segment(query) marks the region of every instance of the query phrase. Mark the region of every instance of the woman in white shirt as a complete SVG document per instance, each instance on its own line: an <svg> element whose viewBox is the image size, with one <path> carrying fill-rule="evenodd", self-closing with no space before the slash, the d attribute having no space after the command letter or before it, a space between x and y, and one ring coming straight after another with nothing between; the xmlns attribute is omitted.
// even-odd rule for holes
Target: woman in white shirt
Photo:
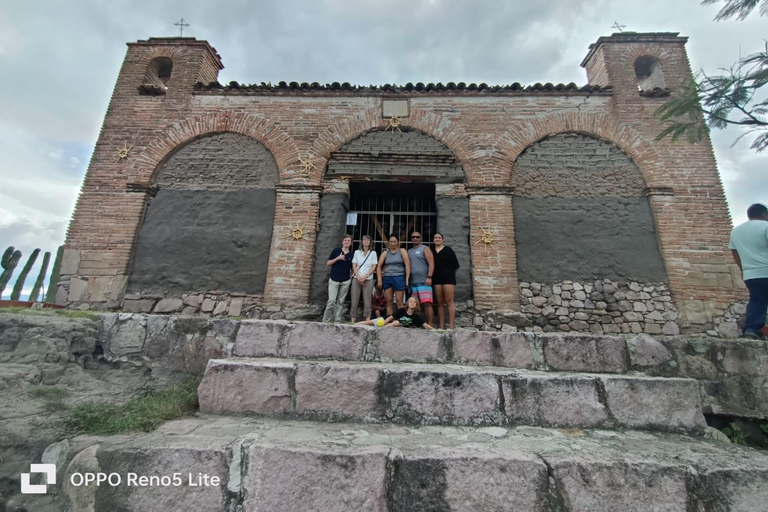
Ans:
<svg viewBox="0 0 768 512"><path fill-rule="evenodd" d="M376 252L371 250L372 240L370 236L364 235L362 241L362 248L355 251L352 264L353 276L351 288L351 322L355 324L361 291L364 305L363 312L366 320L370 320L371 314L371 308L372 290L374 285L373 274L375 272L378 260Z"/></svg>

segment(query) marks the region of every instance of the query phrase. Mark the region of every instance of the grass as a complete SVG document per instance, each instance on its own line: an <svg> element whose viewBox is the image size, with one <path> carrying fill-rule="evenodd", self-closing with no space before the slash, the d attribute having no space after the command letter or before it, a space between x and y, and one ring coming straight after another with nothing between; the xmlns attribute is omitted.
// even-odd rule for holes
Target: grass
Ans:
<svg viewBox="0 0 768 512"><path fill-rule="evenodd" d="M42 399L44 404L44 409L48 412L55 412L65 410L67 406L64 401L68 394L67 390L50 386L39 385L29 388L29 394L33 397Z"/></svg>
<svg viewBox="0 0 768 512"><path fill-rule="evenodd" d="M197 410L197 388L199 381L193 378L188 378L172 388L150 392L144 396L132 399L122 405L116 405L103 402L87 402L76 405L65 413L61 426L65 434L69 436L84 434L101 435L118 434L138 430L149 431L154 429L163 422L192 414Z"/></svg>
<svg viewBox="0 0 768 512"><path fill-rule="evenodd" d="M85 318L96 321L100 320L100 315L90 311L85 311L61 309L34 309L23 307L0 307L0 314L4 313L13 314L20 314L38 316L59 316L69 318Z"/></svg>

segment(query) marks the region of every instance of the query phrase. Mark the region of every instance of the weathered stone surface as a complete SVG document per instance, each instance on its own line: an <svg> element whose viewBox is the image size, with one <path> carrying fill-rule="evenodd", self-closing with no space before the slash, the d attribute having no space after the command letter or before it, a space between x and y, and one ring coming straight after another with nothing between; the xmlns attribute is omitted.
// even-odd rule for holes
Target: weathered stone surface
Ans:
<svg viewBox="0 0 768 512"><path fill-rule="evenodd" d="M282 342L287 332L290 328L287 322L281 321L250 321L246 320L241 322L237 334L233 351L234 355L245 357L284 356L284 348Z"/></svg>
<svg viewBox="0 0 768 512"><path fill-rule="evenodd" d="M205 298L207 299L204 299L201 306L201 310L204 312L211 312L213 311L215 306L216 306L216 302L209 298Z"/></svg>
<svg viewBox="0 0 768 512"><path fill-rule="evenodd" d="M228 312L228 316L234 317L238 317L241 315L244 302L243 298L235 298L230 301Z"/></svg>
<svg viewBox="0 0 768 512"><path fill-rule="evenodd" d="M689 355L683 357L679 362L680 376L685 377L704 380L715 380L718 376L718 371L715 365L710 361L700 356L695 356Z"/></svg>
<svg viewBox="0 0 768 512"><path fill-rule="evenodd" d="M607 397L607 404L613 416L621 425L633 428L668 430L702 430L706 425L701 409L701 403L697 381L690 379L669 379L649 377L635 377L601 376L600 379L605 389Z"/></svg>
<svg viewBox="0 0 768 512"><path fill-rule="evenodd" d="M500 366L514 368L528 369L533 368L535 363L527 335L523 333L496 334L464 330L460 329L453 333L453 349L457 361L464 364L470 364Z"/></svg>
<svg viewBox="0 0 768 512"><path fill-rule="evenodd" d="M218 360L212 359L208 363L204 377L198 389L198 398L201 412L215 414L236 414L240 413L281 414L291 412L294 394L290 383L294 374L294 364L277 361L260 361L256 363L245 360Z"/></svg>
<svg viewBox="0 0 768 512"><path fill-rule="evenodd" d="M329 448L321 448L297 450L293 449L268 447L256 445L248 450L248 470L242 482L246 497L244 503L245 510L262 510L274 512L317 511L337 512L356 511L387 512L387 464L388 450L384 448L366 448L340 453Z"/></svg>
<svg viewBox="0 0 768 512"><path fill-rule="evenodd" d="M182 299L178 298L165 298L160 300L157 304L154 309L154 313L169 313L178 312L182 310L184 306Z"/></svg>
<svg viewBox="0 0 768 512"><path fill-rule="evenodd" d="M124 299L122 307L122 311L126 313L149 313L152 309L157 300L153 299L141 299L137 300L131 299Z"/></svg>
<svg viewBox="0 0 768 512"><path fill-rule="evenodd" d="M764 509L768 500L768 486L764 483L768 477L768 471L764 468L757 468L744 464L733 463L722 468L714 468L700 475L701 485L698 499L710 510L721 512L750 512Z"/></svg>
<svg viewBox="0 0 768 512"><path fill-rule="evenodd" d="M286 354L290 357L313 358L336 358L348 360L360 360L362 357L368 331L365 327L357 326L342 326L338 325L308 322L297 322L286 338Z"/></svg>
<svg viewBox="0 0 768 512"><path fill-rule="evenodd" d="M120 314L103 315L99 330L99 338L104 348L104 353L106 360L118 360L123 358L140 356L143 351L146 334L146 316L120 313Z"/></svg>
<svg viewBox="0 0 768 512"><path fill-rule="evenodd" d="M654 367L668 363L673 357L669 351L663 344L647 334L641 334L627 339L627 345L631 362L631 366L643 368Z"/></svg>
<svg viewBox="0 0 768 512"><path fill-rule="evenodd" d="M421 422L449 424L497 423L500 419L499 402L500 404L499 387L496 375L489 373L464 371L453 367L433 367L425 365L403 365L393 368L384 368L380 387L381 399L386 411L386 416L405 422Z"/></svg>
<svg viewBox="0 0 768 512"><path fill-rule="evenodd" d="M407 362L444 362L448 359L442 335L423 330L413 329L387 328L376 330L373 345L375 358L384 361Z"/></svg>
<svg viewBox="0 0 768 512"><path fill-rule="evenodd" d="M547 456L547 460L552 470L552 475L558 484L559 495L563 502L565 510L576 512L647 512L651 509L655 512L679 512L687 510L687 494L686 481L687 473L684 468L677 464L665 464L641 462L601 460L588 454L562 458Z"/></svg>
<svg viewBox="0 0 768 512"><path fill-rule="evenodd" d="M541 374L537 375L524 375L502 378L502 390L504 397L506 416L512 424L590 428L601 426L608 420L608 416L598 394L595 377L561 376Z"/></svg>
<svg viewBox="0 0 768 512"><path fill-rule="evenodd" d="M393 460L393 471L390 483L391 493L391 512L430 511L450 511L463 512L486 511L490 512L521 511L543 512L546 508L547 468L541 460L526 454L494 454L442 449L437 451L431 449L429 455L409 455Z"/></svg>
<svg viewBox="0 0 768 512"><path fill-rule="evenodd" d="M34 364L39 363L64 363L77 360L94 352L96 347L98 323L92 320L83 318L73 319L56 317L9 314L1 314L0 319L0 363Z"/></svg>
<svg viewBox="0 0 768 512"><path fill-rule="evenodd" d="M62 256L60 271L62 275L76 275L80 265L81 257L81 250L67 249L65 247Z"/></svg>
<svg viewBox="0 0 768 512"><path fill-rule="evenodd" d="M69 294L67 298L68 302L81 302L88 301L90 297L90 287L87 279L77 278L72 278L70 282Z"/></svg>
<svg viewBox="0 0 768 512"><path fill-rule="evenodd" d="M607 336L591 336L543 335L544 345L544 353L547 364L554 370L617 373L626 372L627 364L626 344L623 338Z"/></svg>
<svg viewBox="0 0 768 512"><path fill-rule="evenodd" d="M177 472L182 485L161 485L145 486L123 484L115 487L100 485L96 492L95 510L117 510L129 512L145 512L149 510L182 510L186 512L206 512L223 510L228 468L227 443L206 437L206 439L167 441L157 446L147 443L139 443L135 446L115 446L102 444L96 454L101 470L107 473L119 473L126 479L129 472L141 476L171 477ZM218 479L218 485L200 485L198 473L203 473Z"/></svg>
<svg viewBox="0 0 768 512"><path fill-rule="evenodd" d="M300 414L308 412L328 418L347 417L362 418L375 415L380 412L378 397L380 368L373 366L346 366L341 367L322 365L303 365L296 370L296 412Z"/></svg>

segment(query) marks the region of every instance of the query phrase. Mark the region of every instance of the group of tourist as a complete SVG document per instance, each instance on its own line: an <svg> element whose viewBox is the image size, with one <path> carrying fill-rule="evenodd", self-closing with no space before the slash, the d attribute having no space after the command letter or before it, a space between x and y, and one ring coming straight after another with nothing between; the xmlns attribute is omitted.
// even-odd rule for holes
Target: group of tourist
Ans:
<svg viewBox="0 0 768 512"><path fill-rule="evenodd" d="M388 249L378 256L372 248L372 238L366 235L362 238L362 248L352 252L352 236L345 235L342 240L342 246L332 251L327 263L331 268L328 290L329 297L323 318L324 322L341 322L347 294L351 287L351 303L350 316L352 323L356 322L359 303L363 298L363 324L386 326L420 327L434 329L434 315L433 306L436 301L440 329L445 329L447 312L449 330L455 328L455 310L454 299L456 283L456 272L460 265L453 250L445 245L443 235L437 232L433 238L434 250L421 243L421 233L414 231L411 235L412 248L407 251L401 247L399 238L393 234L388 238ZM408 301L404 303L406 292L410 294Z"/></svg>

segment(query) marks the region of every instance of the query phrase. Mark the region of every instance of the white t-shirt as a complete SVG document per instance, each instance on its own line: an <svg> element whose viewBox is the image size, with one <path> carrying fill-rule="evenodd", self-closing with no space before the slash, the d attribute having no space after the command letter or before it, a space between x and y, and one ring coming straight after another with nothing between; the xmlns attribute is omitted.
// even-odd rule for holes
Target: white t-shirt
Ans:
<svg viewBox="0 0 768 512"><path fill-rule="evenodd" d="M729 248L737 250L742 266L744 280L763 278L768 278L768 221L758 220L750 220L732 229Z"/></svg>
<svg viewBox="0 0 768 512"><path fill-rule="evenodd" d="M371 269L371 268L376 266L378 262L377 254L374 250L369 251L368 255L365 255L361 249L355 251L352 263L358 267L358 275L366 275ZM373 273L370 274L366 280L370 280L373 279Z"/></svg>

